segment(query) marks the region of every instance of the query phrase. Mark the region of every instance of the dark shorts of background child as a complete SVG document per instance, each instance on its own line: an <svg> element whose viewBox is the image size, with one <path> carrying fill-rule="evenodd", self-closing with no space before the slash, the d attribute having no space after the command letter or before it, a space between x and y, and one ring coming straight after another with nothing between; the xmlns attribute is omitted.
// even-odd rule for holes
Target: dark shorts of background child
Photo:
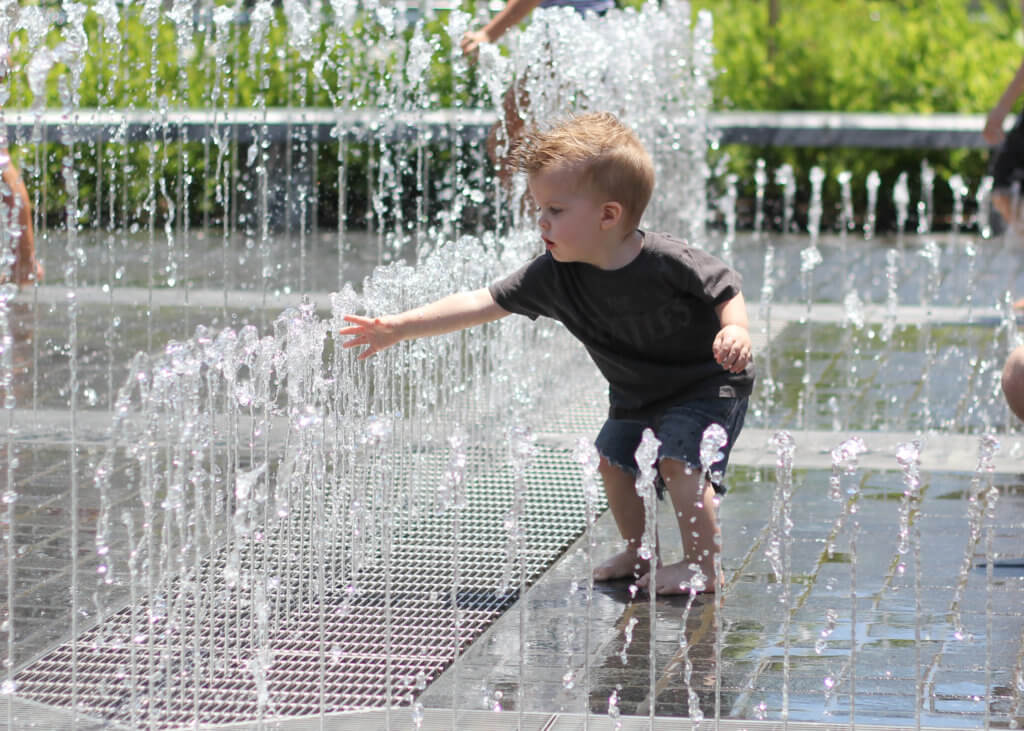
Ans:
<svg viewBox="0 0 1024 731"><path fill-rule="evenodd" d="M640 473L635 454L641 442L644 429L650 428L661 443L657 459L670 458L683 462L696 471L702 470L700 454L701 442L705 431L711 424L719 424L726 431L727 443L719 449L722 457L711 465L711 482L718 495L724 495L727 489L724 477L731 449L742 428L748 404L748 397L691 400L668 408L650 418L610 419L606 421L595 442L598 453L610 463L636 476ZM659 497L663 496L664 484L659 473L655 482Z"/></svg>
<svg viewBox="0 0 1024 731"><path fill-rule="evenodd" d="M993 188L998 191L1009 192L1015 182L1021 185L1020 194L1024 195L1024 115L1020 115L1017 119L1013 127L1004 140L994 151L989 162L988 171L993 179Z"/></svg>

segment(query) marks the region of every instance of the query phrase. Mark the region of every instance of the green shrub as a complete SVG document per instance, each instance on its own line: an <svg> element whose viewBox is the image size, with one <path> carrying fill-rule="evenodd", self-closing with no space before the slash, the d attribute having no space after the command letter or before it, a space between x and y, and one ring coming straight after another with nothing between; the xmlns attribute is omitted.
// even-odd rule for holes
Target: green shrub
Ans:
<svg viewBox="0 0 1024 731"><path fill-rule="evenodd" d="M958 0L803 0L778 0L779 16L776 25L769 24L769 3L746 0L697 1L693 6L712 10L715 17L715 43L720 74L715 81L716 105L720 109L873 112L912 114L951 113L982 114L994 105L1023 57L1017 3ZM982 149L961 149L763 148L730 144L723 148L749 195L753 187L752 174L756 158L764 158L770 170L785 162L793 166L805 198L810 167L817 165L826 170L826 210L835 210L839 196L838 172L851 170L862 205L864 177L874 169L889 186L901 172L907 171L915 193L922 159L927 159L942 181L957 172L975 184L984 174L989 151ZM936 184L936 205L948 216L951 196L946 185Z"/></svg>
<svg viewBox="0 0 1024 731"><path fill-rule="evenodd" d="M743 110L815 110L927 114L938 112L983 113L995 103L1023 55L1017 4L1008 0L777 0L779 19L771 25L767 0L694 0L691 9L714 12L718 75L714 82L717 108ZM155 26L144 24L139 3L121 7L116 44L105 39L103 23L93 11L84 16L89 41L74 106L112 108L303 106L361 107L373 103L381 88L398 89L412 26L391 37L381 16L361 11L350 28L321 23L311 40L312 53L305 57L290 46L281 7L261 48L250 48L249 26L235 21L220 31L228 36L222 42L204 17L185 40L165 14ZM187 159L195 203L189 204L192 216L217 217L215 153L208 144L159 141L122 151L118 146L79 143L74 151L81 201L101 201L100 180L105 160L129 162L127 190L113 206L115 219L144 223L162 207L152 202L152 191L177 186L178 160ZM826 169L826 214L835 209L839 194L836 177L841 170L851 170L861 200L866 173L876 169L889 186L900 172L909 172L913 187L925 157L943 180L956 171L975 183L983 175L988 154L984 149L942 150L876 150L829 148L762 148L732 144L717 152L739 176L744 197L751 197L755 159L763 158L771 170L785 162L794 166L804 198L811 165ZM456 75L450 62L453 48L445 30L446 12L425 22L425 34L435 50L425 95L401 102L432 107L468 107L484 104L472 66ZM9 108L62 107L61 88L70 70L60 63L48 74L45 100L33 98L24 72L11 76ZM51 157L43 172L34 147L26 147L14 156L46 181L45 214L59 220L66 212L59 156ZM12 36L15 67L24 69L32 53L41 43L55 49L67 29L59 25L44 39L30 39L22 29ZM336 172L337 146L319 146L326 180ZM367 155L355 155L350 178L366 175ZM935 198L940 208L949 209L949 191L939 184ZM474 15L476 0L470 0L462 7ZM619 0L624 5L640 6L643 0ZM45 154L63 155L47 145Z"/></svg>

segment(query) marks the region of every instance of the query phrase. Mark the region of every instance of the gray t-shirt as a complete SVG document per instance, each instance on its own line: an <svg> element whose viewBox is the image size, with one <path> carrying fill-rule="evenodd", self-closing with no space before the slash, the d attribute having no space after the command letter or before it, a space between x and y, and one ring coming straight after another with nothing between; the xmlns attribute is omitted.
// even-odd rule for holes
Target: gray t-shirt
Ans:
<svg viewBox="0 0 1024 731"><path fill-rule="evenodd" d="M642 417L686 400L750 395L753 382L752 366L739 374L729 373L714 360L711 346L721 326L714 308L741 292L741 276L712 255L667 234L643 232L643 248L635 259L620 269L607 271L584 263L559 263L548 253L542 254L522 268L488 287L497 304L507 311L534 318L543 315L560 321L585 347L608 382L612 418Z"/></svg>

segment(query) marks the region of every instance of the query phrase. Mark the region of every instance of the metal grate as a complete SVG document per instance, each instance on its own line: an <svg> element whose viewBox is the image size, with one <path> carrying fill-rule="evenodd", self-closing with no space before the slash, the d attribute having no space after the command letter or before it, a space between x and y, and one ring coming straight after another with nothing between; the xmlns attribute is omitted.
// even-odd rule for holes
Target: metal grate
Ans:
<svg viewBox="0 0 1024 731"><path fill-rule="evenodd" d="M426 513L395 539L389 567L377 554L359 574L355 587L325 586L315 596L301 598L283 589L267 599L275 618L266 637L260 637L261 623L252 603L234 601L223 577L230 545L208 558L197 577L175 581L164 596L144 598L24 668L16 677L18 697L112 721L153 728L238 722L263 717L289 717L386 706L388 677L393 705L407 703L466 647L518 598L518 590L498 591L505 576L529 586L581 533L586 522L578 467L567 450L541 446L526 476L526 549L510 563L504 518L513 501L513 474L499 470L471 479L466 488L466 505L459 513L458 551L453 550L453 525L450 514ZM342 576L344 571L334 565L318 566L302 556L310 540L285 522L259 544L244 549L242 573L267 565L267 556L285 556L293 563L283 580L315 585L315 576ZM345 561L343 545L327 553L332 563ZM253 663L258 652L264 652L263 681ZM459 580L452 592L456 560ZM210 602L209 592L224 599Z"/></svg>

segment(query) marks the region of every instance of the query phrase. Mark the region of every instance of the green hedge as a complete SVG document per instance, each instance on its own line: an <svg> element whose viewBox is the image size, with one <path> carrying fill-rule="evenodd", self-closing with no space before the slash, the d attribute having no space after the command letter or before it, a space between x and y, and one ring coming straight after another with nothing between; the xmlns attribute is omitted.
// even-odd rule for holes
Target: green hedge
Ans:
<svg viewBox="0 0 1024 731"><path fill-rule="evenodd" d="M1017 2L977 0L777 0L778 22L769 23L769 0L696 0L691 7L713 11L719 76L715 79L716 105L721 109L871 111L925 114L935 112L983 113L992 106L1022 58L1021 23ZM88 46L76 103L80 107L251 107L262 97L267 105L358 106L369 102L382 82L402 73L404 44L413 35L410 27L393 39L379 17L361 13L344 32L327 23L312 37L313 57L328 59L319 67L290 48L280 7L261 53L251 54L248 26L229 23L223 44L202 26L182 49L175 27L164 14L160 24L144 24L139 5L123 6L115 44L105 39L103 23L93 11L85 15ZM837 173L850 169L860 198L867 172L877 170L889 186L901 171L910 173L912 189L925 156L942 180L957 171L973 182L984 174L987 150L899 150L758 148L733 144L723 149L749 198L755 161L761 156L772 170L785 161L793 165L804 191L810 166L819 165L828 173L825 192L833 211L838 197ZM452 73L451 51L442 16L427 22L426 34L435 50L428 94L418 102L434 107L481 105L471 66L465 78ZM160 149L131 148L133 201L119 215L144 221L155 207L136 199L147 195L150 156L168 160L158 173L172 189L180 151L174 145ZM61 106L59 82L68 70L59 63L47 77L46 100L35 99L22 72L12 76L8 107ZM101 154L89 146L79 146L75 161L82 200L94 200ZM215 208L212 177L203 166L204 154L193 148L189 155L194 187L198 192L194 215ZM39 41L18 30L12 40L15 68L23 70ZM47 170L53 192L61 189L59 157L52 157ZM56 193L47 197L48 214L59 217L67 203ZM949 208L949 192L942 184L935 189L938 206ZM54 49L67 29L58 26L44 42ZM326 180L336 152L323 147ZM332 99L315 77L320 74L339 95Z"/></svg>
<svg viewBox="0 0 1024 731"><path fill-rule="evenodd" d="M717 106L727 110L815 110L920 114L941 113L983 114L994 105L1024 56L1018 2L987 2L983 0L818 0L808 1L778 0L778 23L770 25L768 1L717 0L694 5L714 11L718 65L722 70L715 83ZM879 202L884 208L898 173L907 171L913 195L917 193L922 159L926 158L943 182L956 171L975 184L985 172L988 150L954 150L815 148L760 148L732 145L726 149L749 194L755 158L764 157L770 169L786 161L794 166L802 189L806 192L809 168L818 164L828 173L824 190L833 210L839 194L836 176L843 170L851 170L859 201L863 205L863 182L869 170L878 170L884 183ZM948 185L936 184L936 206L947 215L952 204Z"/></svg>
<svg viewBox="0 0 1024 731"><path fill-rule="evenodd" d="M283 9L277 7L264 42L255 54L250 46L252 24L243 20L214 31L211 18L201 18L184 42L165 12L156 24L145 24L140 4L122 6L116 42L108 38L103 21L92 11L83 19L89 46L79 70L57 62L47 74L45 98L34 96L27 77L28 61L41 45L57 49L69 27L60 23L43 39L31 39L23 29L12 35L12 61L17 72L11 78L9 108L63 108L61 89L77 73L80 79L71 106L85 108L251 108L255 106L362 107L380 95L379 87L402 73L405 46L414 33L411 26L392 36L379 17L360 12L345 30L321 23L311 39L312 52L305 56L290 45ZM190 216L194 225L221 225L224 213L217 202L216 149L204 144L158 143L152 144L76 144L72 164L78 175L78 213L81 224L100 227L110 224L147 225L154 214L161 224L168 210L158 191L176 191L180 183L181 159L187 162ZM479 106L481 102L472 66L463 78L456 78L449 63L453 51L444 29L447 13L426 23L421 33L433 43L434 53L426 96L408 102L430 107ZM62 177L66 151L61 145L15 146L14 157L45 195L37 197L43 216L57 227L66 218L69 201ZM318 173L321 180L320 225L336 225L338 146L319 146ZM350 181L367 181L370 150L357 143L346 153ZM348 216L355 226L365 219L368 204L364 183L353 185ZM447 154L441 151L431 157L431 180L443 181ZM101 176L120 178L122 188L112 200ZM233 148L230 155L245 155Z"/></svg>

